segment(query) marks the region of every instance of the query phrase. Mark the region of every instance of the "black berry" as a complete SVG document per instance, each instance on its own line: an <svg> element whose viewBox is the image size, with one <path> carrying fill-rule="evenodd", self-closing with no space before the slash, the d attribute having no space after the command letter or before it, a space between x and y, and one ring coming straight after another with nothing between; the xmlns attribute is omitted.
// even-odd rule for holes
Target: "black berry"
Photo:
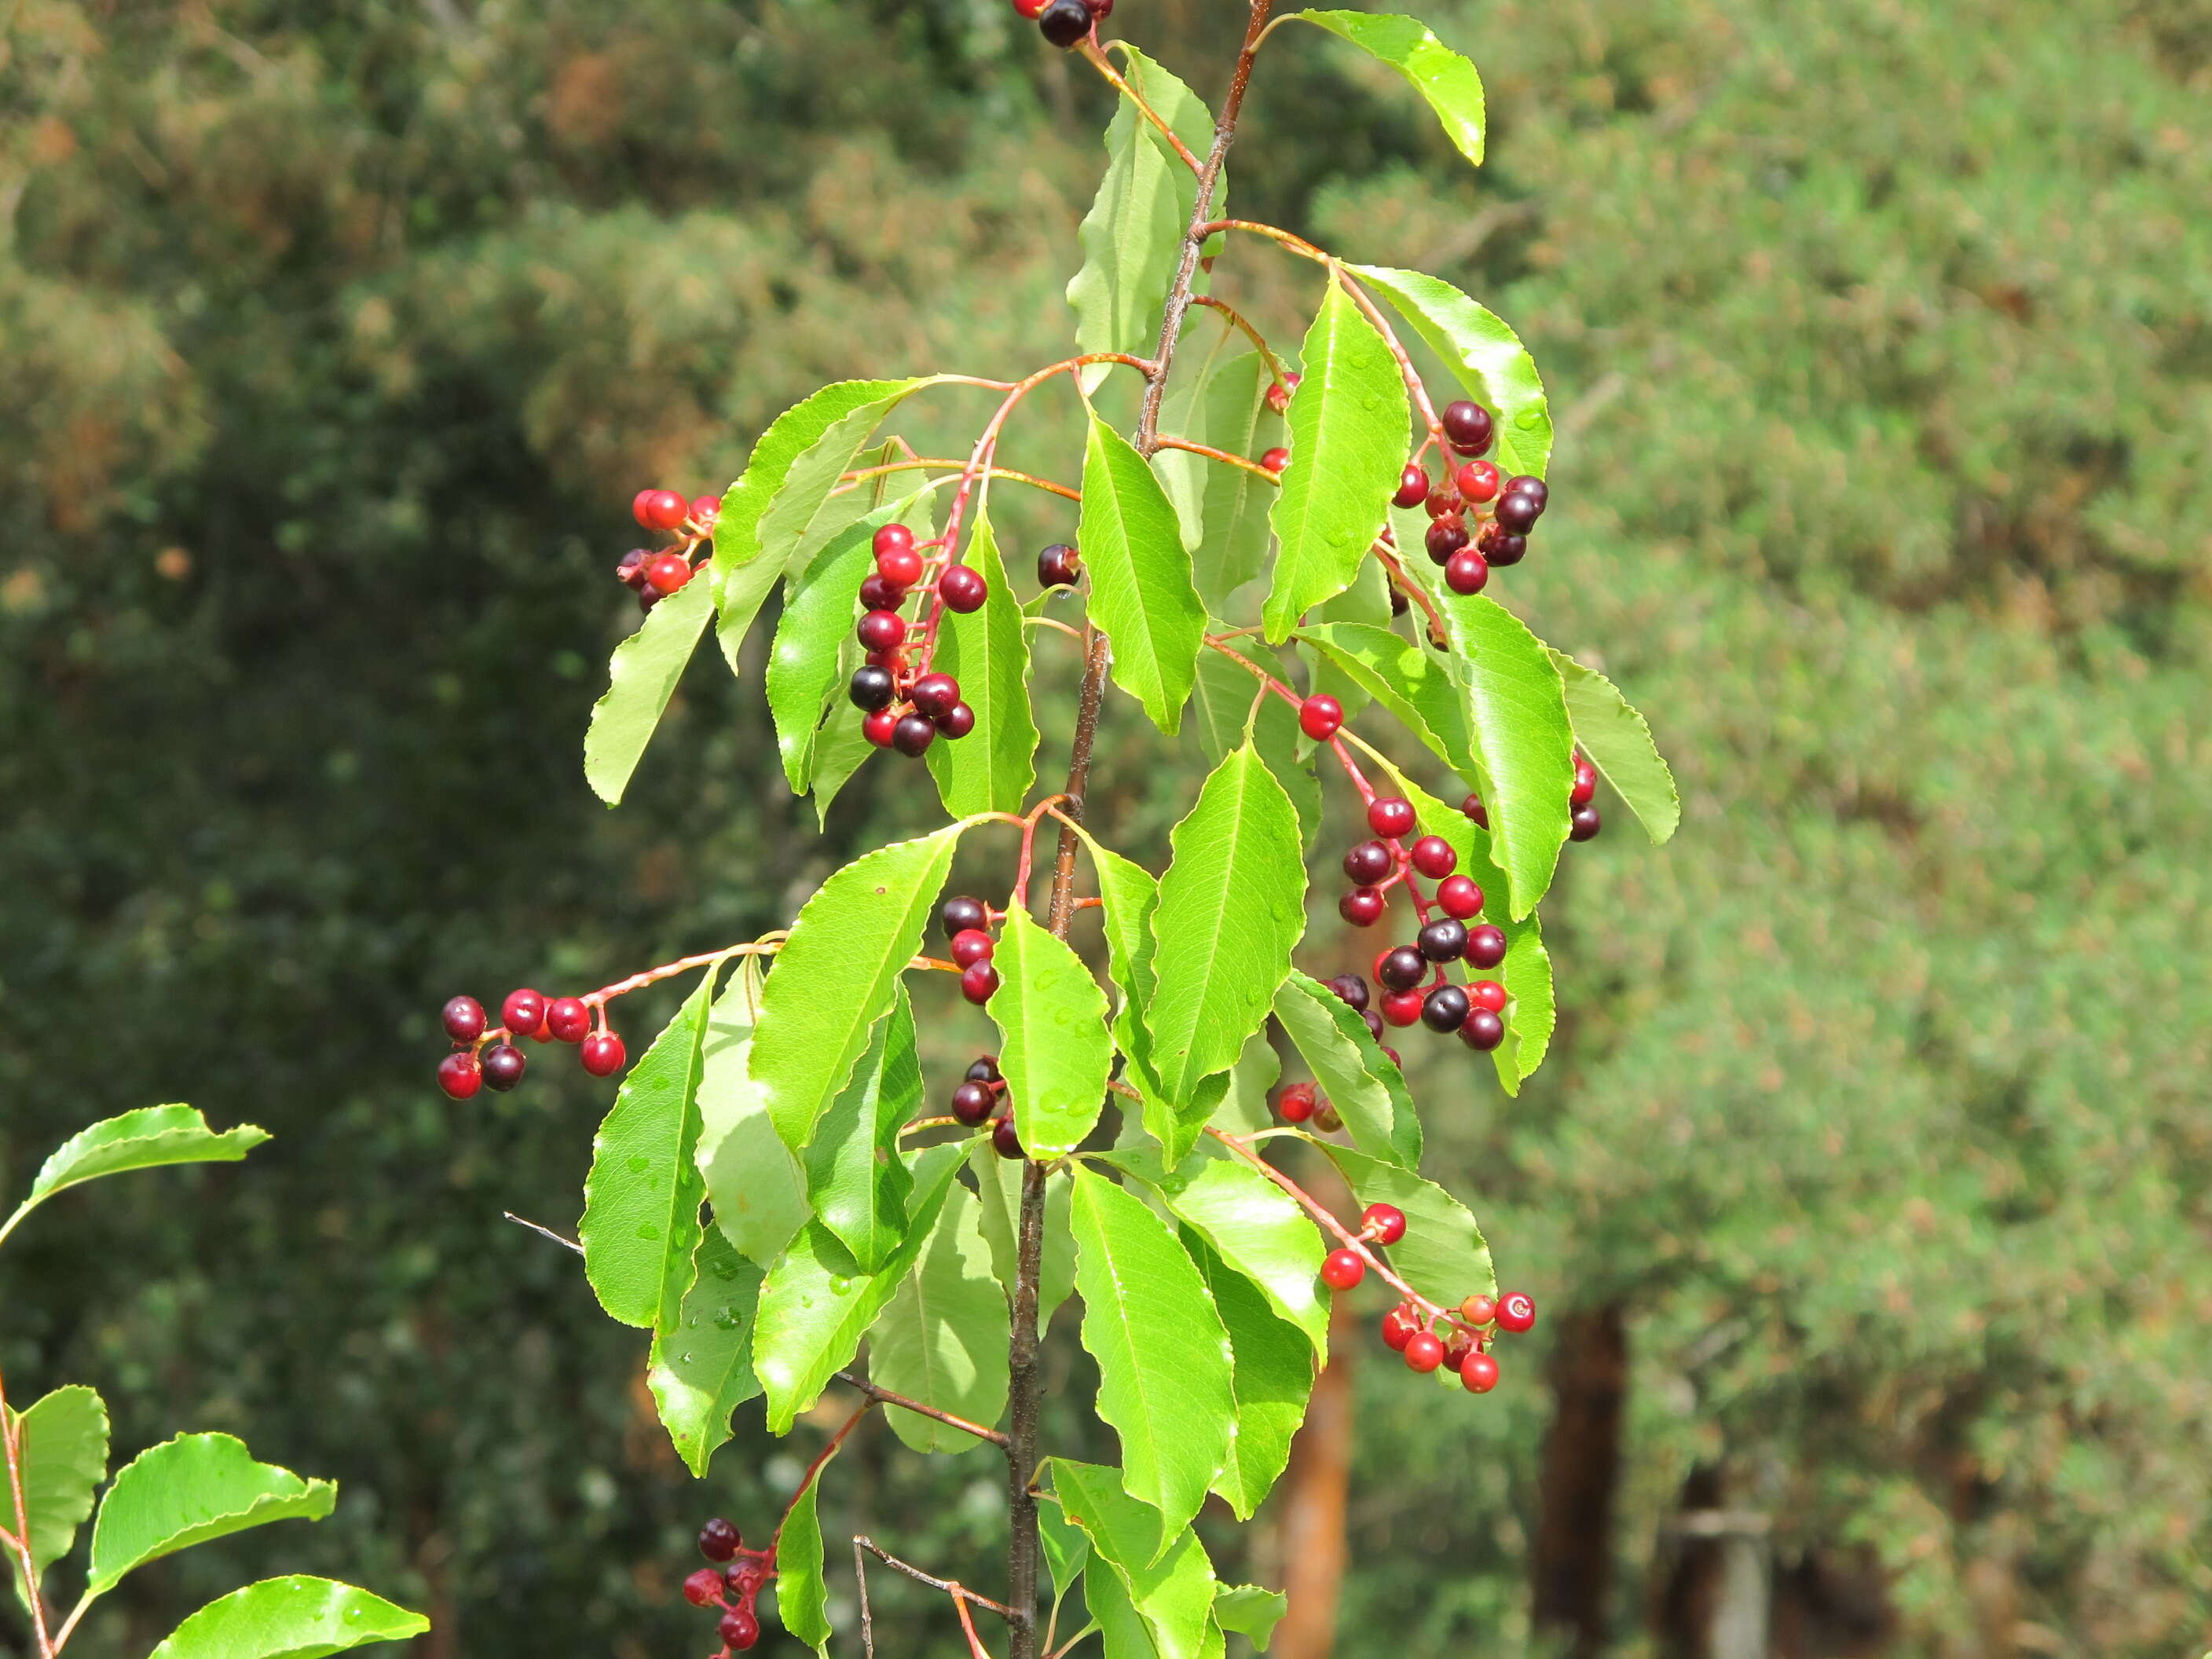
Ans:
<svg viewBox="0 0 2212 1659"><path fill-rule="evenodd" d="M848 685L848 696L854 706L865 710L872 711L886 708L896 694L893 674L883 667L865 665L854 671Z"/></svg>
<svg viewBox="0 0 2212 1659"><path fill-rule="evenodd" d="M1417 984L1427 974L1428 963L1419 951L1411 946L1401 945L1388 951L1376 965L1376 975L1383 985L1395 991L1403 991Z"/></svg>
<svg viewBox="0 0 2212 1659"><path fill-rule="evenodd" d="M893 730L891 746L909 757L918 757L927 750L936 736L936 726L929 718L918 714L908 714L899 718Z"/></svg>
<svg viewBox="0 0 2212 1659"><path fill-rule="evenodd" d="M964 1075L966 1080L988 1083L1000 1080L1001 1074L995 1056L981 1055L969 1066Z"/></svg>
<svg viewBox="0 0 2212 1659"><path fill-rule="evenodd" d="M1089 8L1080 0L1053 0L1039 18L1040 29L1048 43L1063 49L1070 49L1089 35L1093 21Z"/></svg>
<svg viewBox="0 0 2212 1659"><path fill-rule="evenodd" d="M1466 950L1469 931L1461 921L1447 916L1430 922L1421 929L1418 937L1418 949L1425 958L1431 963L1443 963L1459 959Z"/></svg>
<svg viewBox="0 0 2212 1659"><path fill-rule="evenodd" d="M1425 999L1420 1018L1433 1030L1447 1034L1460 1029L1470 1015L1470 1002L1463 988L1452 982L1432 987Z"/></svg>
<svg viewBox="0 0 2212 1659"><path fill-rule="evenodd" d="M1328 987L1337 996L1356 1012L1366 1010L1370 1000L1369 987L1359 975L1347 973L1335 976L1328 981Z"/></svg>
<svg viewBox="0 0 2212 1659"><path fill-rule="evenodd" d="M1476 548L1492 566L1510 567L1519 562L1527 551L1527 535L1511 532L1500 524L1494 523L1486 526L1476 544Z"/></svg>
<svg viewBox="0 0 2212 1659"><path fill-rule="evenodd" d="M1571 816L1570 839L1578 842L1589 841L1598 834L1601 826L1599 812L1594 805L1585 803L1573 808Z"/></svg>
<svg viewBox="0 0 2212 1659"><path fill-rule="evenodd" d="M1531 475L1517 475L1505 479L1503 493L1527 495L1534 498L1540 514L1548 502L1548 487L1543 481Z"/></svg>

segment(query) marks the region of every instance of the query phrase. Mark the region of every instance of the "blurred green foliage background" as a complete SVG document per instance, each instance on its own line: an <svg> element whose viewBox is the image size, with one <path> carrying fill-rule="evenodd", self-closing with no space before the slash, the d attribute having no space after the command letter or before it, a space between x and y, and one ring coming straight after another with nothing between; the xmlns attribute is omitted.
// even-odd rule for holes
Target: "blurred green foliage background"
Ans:
<svg viewBox="0 0 2212 1659"><path fill-rule="evenodd" d="M1518 1103L1455 1054L1423 1057L1434 1174L1468 1198L1547 1317L1481 1405L1364 1366L1339 1654L1700 1653L1701 1551L1680 1512L1752 1516L1771 1546L1776 1654L2176 1656L2212 1643L2212 14L2201 1L1440 0L1430 21L1486 74L1492 162L1469 173L1403 88L1306 30L1270 41L1232 169L1238 205L1362 259L1433 269L1492 303L1533 347L1562 421L1552 515L1505 599L1644 707L1684 785L1684 831L1656 853L1619 811L1548 908L1565 1020L1555 1058ZM779 924L835 862L938 811L917 772L870 768L816 833L782 788L757 696L704 652L622 810L595 805L577 759L586 713L635 608L609 574L641 484L719 491L769 417L828 379L944 368L1002 376L1057 356L1109 94L991 0L14 0L0 23L0 1191L91 1117L177 1097L278 1136L244 1167L137 1178L45 1212L0 1262L0 1361L17 1393L88 1381L116 1407L120 1455L188 1426L243 1432L260 1455L343 1481L332 1522L201 1549L133 1578L71 1650L137 1655L185 1610L263 1570L335 1571L434 1613L422 1654L700 1652L708 1632L673 1594L704 1514L766 1520L797 1470L750 1425L699 1490L662 1443L640 1386L642 1343L600 1317L570 1257L499 1217L571 1224L603 1089L561 1066L457 1109L431 1086L444 996L586 986ZM847 1460L829 1518L988 1585L1003 1504L985 1459L928 1464L873 1434ZM1195 788L1117 702L1092 814L1119 843L1149 853ZM1228 0L1122 0L1113 22L1214 97L1243 14ZM1314 282L1254 242L1221 261L1215 289L1293 340ZM1009 447L1009 464L1073 475L1064 396ZM1048 763L1065 736L1073 653L1040 648ZM954 445L982 411L951 398L908 432ZM1285 1569L1280 1505L1251 1537L1250 1572ZM1353 961L1330 917L1305 949L1324 974Z"/></svg>

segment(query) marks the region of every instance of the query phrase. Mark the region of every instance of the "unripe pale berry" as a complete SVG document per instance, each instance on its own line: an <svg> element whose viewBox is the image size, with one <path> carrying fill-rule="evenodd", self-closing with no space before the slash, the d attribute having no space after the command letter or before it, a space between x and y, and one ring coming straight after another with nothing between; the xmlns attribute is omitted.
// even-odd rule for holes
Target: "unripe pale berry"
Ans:
<svg viewBox="0 0 2212 1659"><path fill-rule="evenodd" d="M1486 1294L1476 1293L1467 1297L1462 1304L1459 1310L1461 1316L1468 1325L1479 1327L1489 1324L1495 1317L1497 1304L1494 1298Z"/></svg>
<svg viewBox="0 0 2212 1659"><path fill-rule="evenodd" d="M1504 1292L1499 1298L1496 1314L1497 1323L1501 1330L1516 1334L1523 1333L1533 1328L1536 1319L1536 1310L1533 1297L1524 1291Z"/></svg>
<svg viewBox="0 0 2212 1659"><path fill-rule="evenodd" d="M955 935L950 942L951 955L954 962L963 969L977 962L989 960L995 951L995 943L989 934L979 929L966 929Z"/></svg>
<svg viewBox="0 0 2212 1659"><path fill-rule="evenodd" d="M646 568L647 583L654 592L664 596L673 593L689 582L693 574L692 565L680 554L668 551L652 559Z"/></svg>
<svg viewBox="0 0 2212 1659"><path fill-rule="evenodd" d="M545 1028L551 1036L562 1042L572 1043L580 1042L590 1029L591 1011L580 999L568 997L556 1000L549 1006L545 1019Z"/></svg>
<svg viewBox="0 0 2212 1659"><path fill-rule="evenodd" d="M473 997L460 995L449 1000L441 1012L443 1026L448 1036L457 1042L471 1042L486 1030L487 1018L483 1006Z"/></svg>
<svg viewBox="0 0 2212 1659"><path fill-rule="evenodd" d="M1346 893L1339 901L1339 915L1350 925L1364 927L1374 925L1382 915L1385 907L1384 896L1373 886L1361 886Z"/></svg>
<svg viewBox="0 0 2212 1659"><path fill-rule="evenodd" d="M1316 741L1324 741L1334 736L1343 725L1344 713L1339 699L1327 694L1316 694L1306 698L1299 708L1299 725L1305 736Z"/></svg>
<svg viewBox="0 0 2212 1659"><path fill-rule="evenodd" d="M1479 969L1488 969L1495 966L1503 960L1506 951L1506 941L1502 931L1494 926L1486 924L1470 929L1466 951L1466 959Z"/></svg>
<svg viewBox="0 0 2212 1659"><path fill-rule="evenodd" d="M1490 575L1490 562L1482 553L1472 547L1464 547L1451 555L1444 565L1445 583L1453 592L1463 596L1477 595L1486 587Z"/></svg>
<svg viewBox="0 0 2212 1659"><path fill-rule="evenodd" d="M947 568L939 579L938 586L939 594L948 609L960 614L970 614L981 607L988 597L988 586L984 578L968 566L956 564Z"/></svg>
<svg viewBox="0 0 2212 1659"><path fill-rule="evenodd" d="M1395 865L1395 859L1389 847L1381 842L1372 840L1353 845L1345 854L1341 865L1346 877L1358 885L1374 885L1389 875Z"/></svg>
<svg viewBox="0 0 2212 1659"><path fill-rule="evenodd" d="M1398 489L1393 498L1393 505L1402 509L1408 509L1419 505L1426 499L1430 488L1430 481L1425 470L1418 465L1409 463L1402 471Z"/></svg>
<svg viewBox="0 0 2212 1659"><path fill-rule="evenodd" d="M1407 1219L1402 1211L1391 1205L1377 1202L1366 1206L1361 1216L1361 1231L1371 1232L1376 1241L1384 1246L1393 1245L1404 1237L1407 1228Z"/></svg>
<svg viewBox="0 0 2212 1659"><path fill-rule="evenodd" d="M611 1031L603 1031L587 1037L580 1046L580 1057L585 1072L594 1077L607 1077L621 1070L626 1061L625 1045L619 1036Z"/></svg>
<svg viewBox="0 0 2212 1659"><path fill-rule="evenodd" d="M995 968L988 961L975 963L962 972L960 984L962 994L970 1004L980 1006L987 1003L1000 987L1000 978Z"/></svg>
<svg viewBox="0 0 2212 1659"><path fill-rule="evenodd" d="M1398 797L1379 797L1369 804L1366 815L1370 828L1376 835L1389 838L1400 837L1413 829L1416 821L1414 810L1408 801Z"/></svg>
<svg viewBox="0 0 2212 1659"><path fill-rule="evenodd" d="M1481 980L1472 982L1468 988L1471 1002L1476 1006L1496 1012L1503 1011L1509 999L1507 989L1501 984L1492 980Z"/></svg>
<svg viewBox="0 0 2212 1659"><path fill-rule="evenodd" d="M472 1097L480 1091L483 1082L481 1064L474 1054L465 1051L458 1051L448 1055L438 1065L437 1079L441 1089L453 1099L464 1100Z"/></svg>
<svg viewBox="0 0 2212 1659"><path fill-rule="evenodd" d="M1422 1374L1433 1373L1443 1363L1445 1345L1432 1333L1422 1331L1415 1334L1408 1341L1403 1352L1405 1361L1409 1369Z"/></svg>
<svg viewBox="0 0 2212 1659"><path fill-rule="evenodd" d="M1456 866L1456 853L1449 842L1439 836L1426 836L1415 842L1409 850L1409 859L1414 868L1423 875L1438 880L1450 874Z"/></svg>
<svg viewBox="0 0 2212 1659"><path fill-rule="evenodd" d="M927 716L911 713L899 717L892 731L890 745L902 754L912 758L918 757L927 750L936 736L936 725Z"/></svg>
<svg viewBox="0 0 2212 1659"><path fill-rule="evenodd" d="M1448 982L1432 987L1427 993L1422 1006L1420 1018L1431 1030L1446 1035L1462 1029L1471 1014L1470 1002L1463 988L1457 984Z"/></svg>
<svg viewBox="0 0 2212 1659"><path fill-rule="evenodd" d="M1449 916L1464 921L1480 914L1483 906L1485 895L1478 884L1468 876L1456 874L1447 877L1436 890L1436 902Z"/></svg>
<svg viewBox="0 0 2212 1659"><path fill-rule="evenodd" d="M1486 1352L1478 1350L1468 1354L1462 1364L1460 1373L1464 1386L1470 1393L1486 1394L1495 1388L1500 1376L1497 1360Z"/></svg>
<svg viewBox="0 0 2212 1659"><path fill-rule="evenodd" d="M1334 1290L1345 1291L1353 1288L1362 1281L1366 1272L1364 1261L1358 1254L1349 1249L1337 1249L1325 1259L1320 1273L1325 1284Z"/></svg>
<svg viewBox="0 0 2212 1659"><path fill-rule="evenodd" d="M1505 1029L1499 1013L1485 1007L1471 1008L1459 1030L1461 1040L1476 1052L1489 1052L1498 1048L1504 1039Z"/></svg>

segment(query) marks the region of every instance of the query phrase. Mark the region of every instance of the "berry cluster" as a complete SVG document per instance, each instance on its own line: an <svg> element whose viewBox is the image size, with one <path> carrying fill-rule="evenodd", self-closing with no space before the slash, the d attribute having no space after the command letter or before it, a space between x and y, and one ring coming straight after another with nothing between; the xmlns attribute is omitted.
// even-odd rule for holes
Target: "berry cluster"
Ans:
<svg viewBox="0 0 2212 1659"><path fill-rule="evenodd" d="M1601 828L1601 819L1593 800L1597 781L1596 769L1578 748L1573 754L1573 779L1569 793L1570 816L1570 840L1577 843L1595 838ZM1487 812L1478 794L1470 793L1462 804L1463 813L1479 827L1486 830L1490 828Z"/></svg>
<svg viewBox="0 0 2212 1659"><path fill-rule="evenodd" d="M438 1066L437 1079L445 1094L456 1100L470 1099L486 1085L499 1092L511 1090L521 1080L528 1061L519 1042L558 1041L577 1045L583 1070L597 1079L611 1076L627 1063L623 1039L606 1026L604 1007L587 999L568 997L549 1000L534 989L520 988L509 993L501 1004L502 1027L487 1030L488 1016L483 1005L473 997L460 995L449 1000L441 1012L444 1029L456 1047Z"/></svg>
<svg viewBox="0 0 2212 1659"><path fill-rule="evenodd" d="M1382 1321L1382 1340L1414 1371L1429 1374L1442 1366L1460 1376L1468 1392L1485 1395L1497 1385L1500 1369L1487 1350L1498 1332L1519 1334L1530 1329L1536 1321L1534 1300L1526 1292L1511 1291L1497 1299L1481 1292L1468 1297L1454 1311L1428 1310L1412 1300L1402 1300ZM1369 1251L1395 1245L1407 1234L1407 1220L1401 1210L1386 1203L1374 1203L1363 1211L1357 1241ZM1347 1246L1334 1251L1325 1259L1320 1276L1332 1290L1343 1292L1357 1286L1365 1278L1368 1262L1361 1249Z"/></svg>
<svg viewBox="0 0 2212 1659"><path fill-rule="evenodd" d="M1469 1048L1486 1053L1503 1042L1507 993L1502 984L1484 978L1463 985L1446 976L1448 965L1461 961L1477 969L1494 969L1504 959L1508 944L1500 928L1478 921L1486 897L1474 880L1455 871L1457 854L1447 840L1433 835L1407 841L1415 827L1415 809L1401 797L1376 797L1367 806L1367 822L1376 838L1357 843L1345 854L1341 866L1353 886L1339 900L1340 915L1356 927L1372 927L1388 908L1388 890L1402 884L1419 923L1414 941L1382 949L1370 968L1382 994L1372 997L1367 980L1356 974L1340 975L1330 984L1339 996L1361 1015L1378 1039L1386 1026L1407 1027L1418 1021L1441 1035L1457 1033ZM1312 703L1334 700L1308 698L1300 716L1308 733L1328 720L1307 719ZM1424 896L1422 878L1434 883L1433 895Z"/></svg>
<svg viewBox="0 0 2212 1659"><path fill-rule="evenodd" d="M755 1605L760 1590L775 1574L773 1549L760 1551L744 1549L738 1528L719 1517L708 1521L697 1535L700 1553L714 1565L692 1572L683 1583L685 1600L696 1607L720 1608L717 1632L726 1654L752 1649L762 1632Z"/></svg>
<svg viewBox="0 0 2212 1659"><path fill-rule="evenodd" d="M1006 1087L994 1055L980 1055L966 1070L962 1082L952 1091L950 1115L963 1126L976 1127L990 1122L994 1150L1008 1159L1020 1158L1024 1153L1012 1121L1011 1107L1002 1107Z"/></svg>
<svg viewBox="0 0 2212 1659"><path fill-rule="evenodd" d="M1013 9L1022 18L1036 22L1044 39L1054 46L1064 49L1073 48L1091 35L1095 24L1110 15L1115 0L1013 0Z"/></svg>
<svg viewBox="0 0 2212 1659"><path fill-rule="evenodd" d="M633 549L623 555L615 570L619 580L637 594L641 609L649 611L659 600L686 585L696 572L693 559L709 535L719 512L719 498L706 495L688 501L671 489L650 489L639 491L633 501L633 516L643 528L677 534L677 544L659 549Z"/></svg>
<svg viewBox="0 0 2212 1659"><path fill-rule="evenodd" d="M941 606L964 615L978 610L988 599L988 583L974 569L943 558L927 558L907 526L893 522L878 529L872 541L876 569L861 583L860 602L865 610L855 631L869 655L850 679L848 696L863 713L863 732L872 744L916 758L925 753L939 733L956 740L972 732L976 720L953 677L927 669L936 631L936 614L920 625L920 639L910 641L901 605L916 588L934 592ZM920 648L921 662L910 662L910 646Z"/></svg>
<svg viewBox="0 0 2212 1659"><path fill-rule="evenodd" d="M1515 565L1525 556L1528 536L1548 502L1548 489L1541 480L1528 475L1504 476L1494 463L1483 458L1492 445L1495 428L1492 413L1473 401L1459 400L1446 406L1439 418L1450 454L1443 481L1433 483L1418 458L1406 465L1393 503L1401 508L1424 506L1431 521L1424 539L1430 561L1443 568L1447 586L1455 593L1471 595L1483 591L1493 567Z"/></svg>

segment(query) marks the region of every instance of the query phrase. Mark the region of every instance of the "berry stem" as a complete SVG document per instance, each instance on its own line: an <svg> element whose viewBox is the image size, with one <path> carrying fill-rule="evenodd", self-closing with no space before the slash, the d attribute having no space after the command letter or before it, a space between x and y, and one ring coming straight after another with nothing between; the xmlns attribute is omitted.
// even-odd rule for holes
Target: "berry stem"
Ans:
<svg viewBox="0 0 2212 1659"><path fill-rule="evenodd" d="M792 1510L817 1480L822 1470L838 1452L846 1440L866 1414L878 1402L874 1397L868 1397L854 1411L807 1468L791 1497L771 1538L767 1553L767 1559L773 1565L778 1542Z"/></svg>
<svg viewBox="0 0 2212 1659"><path fill-rule="evenodd" d="M1194 173L1203 176L1205 164L1188 147L1172 128L1108 61L1094 37L1081 43L1079 49L1083 58L1110 83L1115 86L1158 131Z"/></svg>
<svg viewBox="0 0 2212 1659"><path fill-rule="evenodd" d="M884 474L921 469L940 469L955 475L965 469L969 463L952 459L916 457L903 460L841 473L842 483L836 494L844 493L845 489ZM1081 498L1078 489L1017 471L992 466L981 470L986 477L1025 484L1079 502Z"/></svg>
<svg viewBox="0 0 2212 1659"><path fill-rule="evenodd" d="M0 1443L3 1443L15 1522L14 1531L0 1534L15 1558L32 1619L35 1654L41 1659L52 1659L58 1649L47 1632L46 1608L30 1548L30 1525L22 1473L21 1420L10 1415L6 1406L4 1382L0 1382Z"/></svg>
<svg viewBox="0 0 2212 1659"><path fill-rule="evenodd" d="M1251 459L1239 456L1200 443L1170 435L1158 435L1155 448L1180 450L1249 471L1279 487L1279 476Z"/></svg>
<svg viewBox="0 0 2212 1659"><path fill-rule="evenodd" d="M848 1369L835 1372L835 1379L860 1393L875 1403L898 1407L928 1418L1003 1448L1008 1443L1007 1435L879 1387Z"/></svg>
<svg viewBox="0 0 2212 1659"><path fill-rule="evenodd" d="M1211 295L1192 295L1191 303L1218 311L1250 338L1267 365L1277 384L1286 384L1288 370L1256 329L1242 313L1224 301Z"/></svg>

